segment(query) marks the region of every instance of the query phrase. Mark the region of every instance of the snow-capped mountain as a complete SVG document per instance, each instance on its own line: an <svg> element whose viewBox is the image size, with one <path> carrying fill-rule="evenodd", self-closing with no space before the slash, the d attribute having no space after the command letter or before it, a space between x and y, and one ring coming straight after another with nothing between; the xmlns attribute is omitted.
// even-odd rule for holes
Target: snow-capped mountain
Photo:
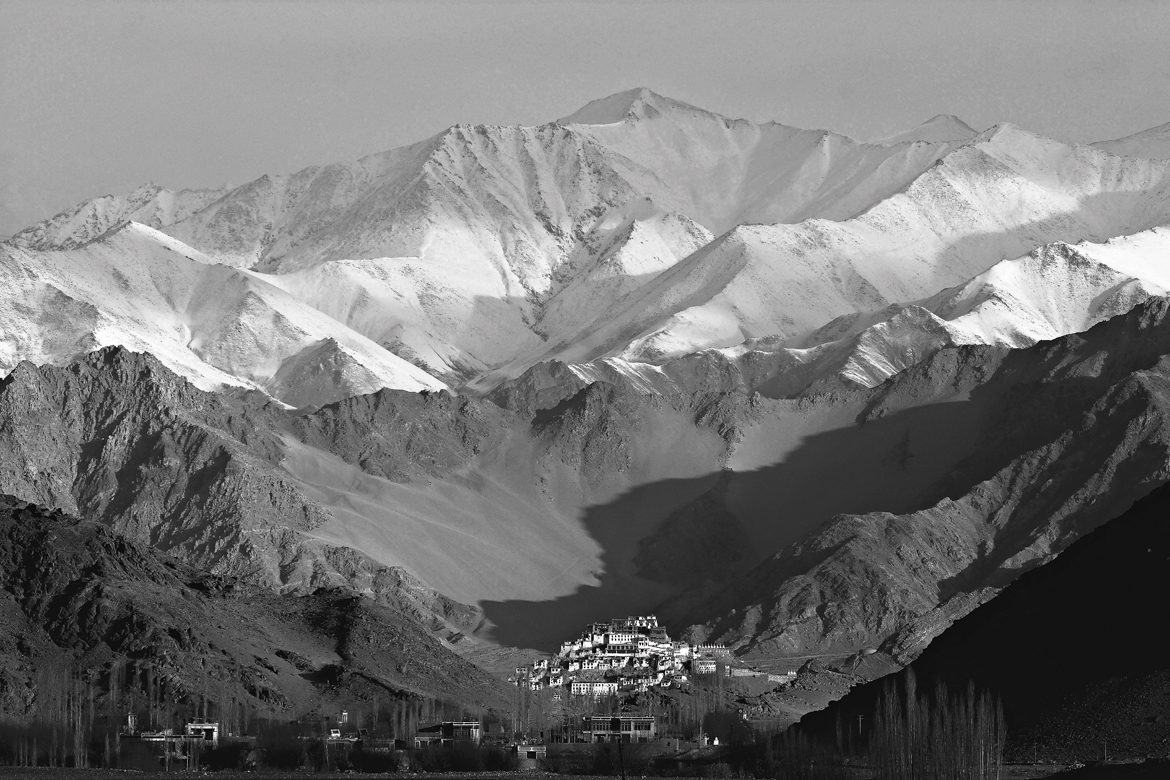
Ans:
<svg viewBox="0 0 1170 780"><path fill-rule="evenodd" d="M940 115L933 117L917 127L902 131L873 142L888 145L903 143L925 142L968 141L978 135L978 131L968 125L960 119L952 115Z"/></svg>
<svg viewBox="0 0 1170 780"><path fill-rule="evenodd" d="M729 119L639 88L593 102L559 121L535 127L457 126L410 147L283 176L266 176L229 191L173 193L151 185L124 197L93 200L11 238L30 274L37 276L35 252L54 247L79 251L127 218L145 222L190 247L178 253L238 269L235 283L265 282L332 320L339 331L301 346L347 352L305 354L296 365L316 372L304 387L454 386L482 392L546 359L578 364L606 358L653 366L709 348L725 349L770 340L792 346L832 321L921 300L972 278L997 263L1051 242L1099 241L1170 222L1169 162L1118 157L1090 147L1069 146L1005 125L979 134L954 117L941 116L881 142L865 144L835 134ZM251 366L242 352L210 362L220 382L263 386L301 402L325 402L346 391L293 393L288 372L257 350ZM9 340L5 358L63 362L80 350L74 341L30 352ZM141 339L127 344L158 353L185 376L198 376L189 357ZM381 364L367 364L349 344L358 343ZM403 360L422 372L389 371Z"/></svg>
<svg viewBox="0 0 1170 780"><path fill-rule="evenodd" d="M589 313L565 313L592 305L592 297L624 294L672 266L713 235L746 220L765 221L849 217L904 186L953 147L947 144L864 145L834 134L730 120L641 90L629 90L559 122L535 127L455 127L418 144L352 162L307 169L291 176L266 176L225 193L191 215L148 221L219 263L286 276L289 291L448 383L460 384L538 350L543 341L576 340L576 324ZM16 235L11 243L29 249L79 246L125 218L160 209L171 194L160 190L144 205L138 195L117 209L94 201L74 211L99 214L74 234L67 231L77 220L68 213ZM636 231L615 230L614 222L637 217ZM666 221L645 219L649 209L671 217ZM682 245L675 224L688 224ZM620 285L596 282L621 277ZM667 235L651 236L662 225Z"/></svg>
<svg viewBox="0 0 1170 780"><path fill-rule="evenodd" d="M100 347L116 344L155 355L158 359L202 388L244 387L262 390L293 405L317 405L388 386L418 390L444 388L445 384L264 280L262 276L211 262L205 255L150 227L130 222L77 249L41 252L0 244L0 334L0 369L6 374L21 361L61 364Z"/></svg>
<svg viewBox="0 0 1170 780"><path fill-rule="evenodd" d="M841 222L816 219L792 225L744 225L731 230L638 290L633 300L619 302L598 317L595 328L566 355L549 355L576 362L611 355L639 361L659 362L701 349L729 347L755 337L799 338L836 317L921 298L971 278L1002 259L1016 257L1050 241L1103 240L1170 222L1170 162L1116 157L1087 146L1069 146L1006 126L992 129L942 159L898 194L883 200L858 217Z"/></svg>

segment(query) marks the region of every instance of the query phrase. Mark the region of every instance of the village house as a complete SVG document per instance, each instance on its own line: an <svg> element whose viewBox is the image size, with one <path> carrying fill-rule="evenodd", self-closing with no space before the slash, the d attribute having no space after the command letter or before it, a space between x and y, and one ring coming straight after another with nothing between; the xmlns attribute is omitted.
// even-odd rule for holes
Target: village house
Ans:
<svg viewBox="0 0 1170 780"><path fill-rule="evenodd" d="M691 666L693 674L714 674L717 670L717 664L715 660L711 658L701 658L692 659Z"/></svg>
<svg viewBox="0 0 1170 780"><path fill-rule="evenodd" d="M621 716L591 716L587 718L584 729L587 740L591 742L607 742L620 740L627 743L644 743L654 740L657 735L657 721L653 716L637 716L623 715Z"/></svg>
<svg viewBox="0 0 1170 780"><path fill-rule="evenodd" d="M420 728L416 734L414 742L416 748L423 748L434 745L450 746L456 743L479 744L482 738L482 727L478 721L467 721L463 722L444 722Z"/></svg>

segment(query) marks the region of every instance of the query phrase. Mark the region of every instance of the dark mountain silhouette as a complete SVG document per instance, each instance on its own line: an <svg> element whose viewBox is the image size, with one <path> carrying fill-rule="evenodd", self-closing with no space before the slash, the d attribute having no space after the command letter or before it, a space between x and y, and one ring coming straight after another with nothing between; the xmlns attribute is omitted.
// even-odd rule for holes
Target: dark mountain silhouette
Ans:
<svg viewBox="0 0 1170 780"><path fill-rule="evenodd" d="M972 682L1002 699L1008 730L1008 759L1022 760L1086 761L1104 759L1106 747L1111 758L1170 757L1170 659L1161 627L1170 611L1170 485L1164 485L1136 503L1125 513L1076 542L1051 563L1027 573L991 601L952 625L910 665L921 692L941 681L954 691ZM851 725L870 717L885 681L876 681L856 689L825 710L805 716L800 725L804 731L832 736L838 720Z"/></svg>

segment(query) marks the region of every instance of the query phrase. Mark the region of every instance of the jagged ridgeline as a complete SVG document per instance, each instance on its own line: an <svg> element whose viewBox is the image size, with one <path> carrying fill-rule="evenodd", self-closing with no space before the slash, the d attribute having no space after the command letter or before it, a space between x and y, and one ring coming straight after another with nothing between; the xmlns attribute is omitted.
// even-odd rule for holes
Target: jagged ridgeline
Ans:
<svg viewBox="0 0 1170 780"><path fill-rule="evenodd" d="M906 663L951 623L1167 478L1166 291L1170 289L1170 164L1160 149L1165 129L1095 146L1064 144L1005 124L978 132L946 116L881 142L730 119L642 90L629 90L540 127L458 126L410 147L213 192L147 188L91 200L0 243L0 492L72 514L201 571L309 605L330 587L363 597L353 608L403 617L433 647L513 670L499 647L552 651L586 624L620 614L657 613L686 642L723 644L754 663L807 655L849 657L858 680Z"/></svg>

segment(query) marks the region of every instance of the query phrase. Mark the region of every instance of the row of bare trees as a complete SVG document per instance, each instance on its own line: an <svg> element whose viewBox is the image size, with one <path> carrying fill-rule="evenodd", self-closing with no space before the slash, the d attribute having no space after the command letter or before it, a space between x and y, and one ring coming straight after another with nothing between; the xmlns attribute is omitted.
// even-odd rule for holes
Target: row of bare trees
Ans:
<svg viewBox="0 0 1170 780"><path fill-rule="evenodd" d="M901 687L893 680L887 680L873 717L868 736L869 766L878 780L999 780L1003 771L1003 752L1006 733L1002 705L988 691L977 691L973 683L969 683L964 691L952 692L940 681L929 694L919 693L913 669L907 669Z"/></svg>
<svg viewBox="0 0 1170 780"><path fill-rule="evenodd" d="M30 717L19 722L0 724L0 763L21 766L47 765L54 767L67 766L88 767L90 763L88 746L92 735L92 726L98 709L96 675L69 669L62 670L43 666L37 674L35 705Z"/></svg>
<svg viewBox="0 0 1170 780"><path fill-rule="evenodd" d="M85 768L97 765L116 766L127 713L137 715L139 729L152 730L178 726L189 718L219 719L228 733L239 733L248 726L251 711L237 694L239 680L232 679L230 670L214 669L198 661L191 665L195 680L181 681L152 661L115 658L102 668L64 661L42 663L36 673L33 703L23 717L0 720L0 764L24 766L69 766Z"/></svg>

